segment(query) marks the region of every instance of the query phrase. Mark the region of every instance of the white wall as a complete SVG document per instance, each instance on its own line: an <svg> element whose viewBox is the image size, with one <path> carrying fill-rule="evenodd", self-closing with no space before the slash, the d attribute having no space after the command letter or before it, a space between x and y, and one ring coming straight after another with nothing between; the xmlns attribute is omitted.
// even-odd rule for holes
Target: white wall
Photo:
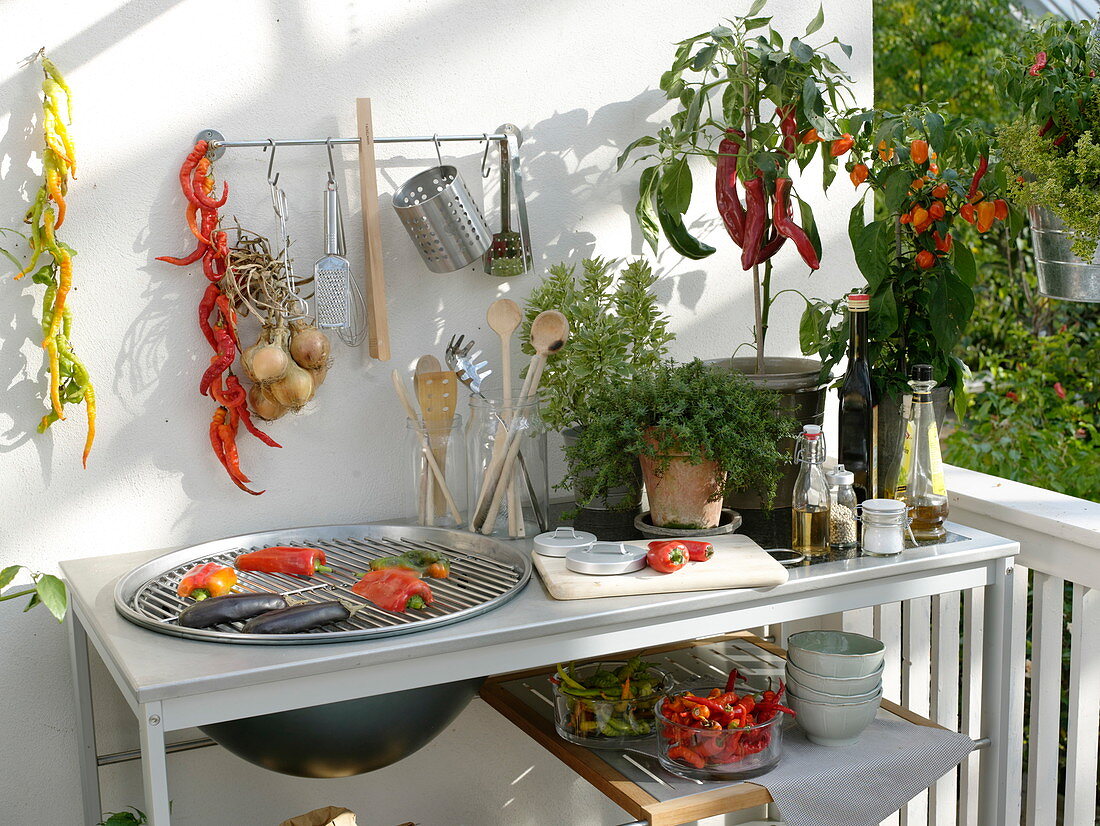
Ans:
<svg viewBox="0 0 1100 826"><path fill-rule="evenodd" d="M272 426L281 452L244 441L242 464L267 493L254 499L236 491L211 455L205 434L212 406L195 389L208 354L193 319L204 279L152 259L190 249L175 172L198 129L213 125L231 138L354 135L354 97L372 96L379 135L485 131L511 120L528 138L522 152L538 266L592 252L619 257L643 251L630 217L638 171L613 172L616 153L662 115L656 81L674 51L670 43L744 11L748 0L595 4L581 0L408 0L385 2L257 0L90 0L44 6L36 0L7 0L0 15L0 225L15 225L23 213L41 137L31 126L40 74L14 64L43 44L74 86L80 168L62 237L77 250L74 342L98 382L100 433L87 472L78 466L84 419L79 409L44 437L33 432L43 409L37 310L41 287L5 280L0 286L0 563L19 561L50 572L58 559L183 544L260 528L385 518L409 511L399 450L403 423L383 366L342 347L315 409ZM377 775L330 783L296 781L254 769L215 749L171 758L173 794L180 823L270 823L317 803L343 801L360 809L366 823L615 823L624 816L484 708L474 709L425 754ZM8 603L0 637L0 806L7 822L77 823L72 698L62 632L40 609L25 616ZM526 295L536 278L499 282L473 270L443 277L427 274L386 200L396 185L434 160L430 147L380 147L384 237L394 365L404 368L460 331L490 344L483 313L494 297ZM726 356L751 333L751 291L707 195L711 185L701 169L691 221L721 252L698 264L663 251L659 291L680 337L673 351L680 358ZM842 175L828 199L814 199L826 249L823 269L809 280L789 245L777 258L776 284L832 298L857 281L844 230L852 191ZM324 178L324 150L284 149L276 160L290 199L298 266L307 269L320 251L319 209ZM233 188L225 214L273 235L262 152L233 149L216 167ZM870 98L870 0L826 0L827 28L855 47L850 67L866 104ZM127 747L136 741L124 708L100 680L101 751ZM141 804L138 768L133 764L103 771L106 805ZM794 354L800 299L788 296L773 313L773 354ZM348 148L340 166L350 199L349 256L362 273L355 157ZM799 35L818 4L802 0L772 0L780 29ZM468 184L478 189L478 147L452 146ZM417 791L418 774L441 771L447 795ZM515 786L509 785L528 765L535 769Z"/></svg>

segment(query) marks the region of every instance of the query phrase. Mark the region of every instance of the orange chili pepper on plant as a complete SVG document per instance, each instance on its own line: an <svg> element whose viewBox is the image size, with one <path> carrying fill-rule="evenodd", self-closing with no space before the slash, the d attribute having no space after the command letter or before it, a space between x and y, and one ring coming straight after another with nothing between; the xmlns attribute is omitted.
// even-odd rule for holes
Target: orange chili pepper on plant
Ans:
<svg viewBox="0 0 1100 826"><path fill-rule="evenodd" d="M940 201L936 200L928 207L928 213L933 220L940 220L945 216L946 212L944 204Z"/></svg>
<svg viewBox="0 0 1100 826"><path fill-rule="evenodd" d="M967 203L961 206L959 210L959 216L969 223L974 224L976 219L975 208L972 204Z"/></svg>
<svg viewBox="0 0 1100 826"><path fill-rule="evenodd" d="M922 178L918 178L913 181L911 185L911 189L919 191L923 188L925 184L925 180Z"/></svg>
<svg viewBox="0 0 1100 826"><path fill-rule="evenodd" d="M816 128L811 128L802 135L800 141L802 145L807 145L819 141L820 139Z"/></svg>
<svg viewBox="0 0 1100 826"><path fill-rule="evenodd" d="M854 144L854 139L852 135L848 133L844 133L840 138L834 141L831 146L830 153L832 157L838 157L844 154L850 150Z"/></svg>
<svg viewBox="0 0 1100 826"><path fill-rule="evenodd" d="M910 156L913 161L918 164L923 164L928 161L929 153L928 141L921 139L916 139L911 142L910 147Z"/></svg>
<svg viewBox="0 0 1100 826"><path fill-rule="evenodd" d="M935 265L936 259L935 254L928 250L921 250L917 255L915 260L918 267L923 270L929 269Z"/></svg>
<svg viewBox="0 0 1100 826"><path fill-rule="evenodd" d="M1006 220L1009 212L1007 202L1002 199L997 199L994 201L995 213L995 218L1002 221Z"/></svg>
<svg viewBox="0 0 1100 826"><path fill-rule="evenodd" d="M977 219L976 226L979 232L983 233L989 230L992 226L995 218L996 208L995 203L988 201L983 201L977 205Z"/></svg>
<svg viewBox="0 0 1100 826"><path fill-rule="evenodd" d="M949 193L949 186L945 183L940 183L931 190L931 194L934 198L941 199L945 198Z"/></svg>
<svg viewBox="0 0 1100 826"><path fill-rule="evenodd" d="M878 147L878 151L880 159L885 162L890 160L893 158L895 153L893 147L888 147L885 140L880 140Z"/></svg>
<svg viewBox="0 0 1100 826"><path fill-rule="evenodd" d="M910 224L912 221L912 217L910 213L903 213L900 217L900 224Z"/></svg>
<svg viewBox="0 0 1100 826"><path fill-rule="evenodd" d="M950 233L948 233L943 237L940 236L938 231L933 231L933 237L935 246L938 251L946 253L951 251L952 246L952 237Z"/></svg>
<svg viewBox="0 0 1100 826"><path fill-rule="evenodd" d="M911 218L914 228L918 227L923 224L926 224L929 220L929 212L919 205L914 207L911 213Z"/></svg>
<svg viewBox="0 0 1100 826"><path fill-rule="evenodd" d="M857 163L850 172L850 178L854 186L858 186L866 180L869 174L869 169L864 163Z"/></svg>

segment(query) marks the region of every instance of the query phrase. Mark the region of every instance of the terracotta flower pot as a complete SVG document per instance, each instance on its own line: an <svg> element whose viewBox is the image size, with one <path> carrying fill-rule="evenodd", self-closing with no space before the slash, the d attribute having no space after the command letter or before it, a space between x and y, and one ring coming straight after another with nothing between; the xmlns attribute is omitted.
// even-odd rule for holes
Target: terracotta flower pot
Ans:
<svg viewBox="0 0 1100 826"><path fill-rule="evenodd" d="M704 461L698 464L691 464L673 455L669 457L668 466L663 473L657 473L661 459L641 456L640 461L644 483L649 499L650 514L653 524L663 527L698 529L715 527L719 524L723 503L720 497L714 500L724 481L724 475L714 461Z"/></svg>

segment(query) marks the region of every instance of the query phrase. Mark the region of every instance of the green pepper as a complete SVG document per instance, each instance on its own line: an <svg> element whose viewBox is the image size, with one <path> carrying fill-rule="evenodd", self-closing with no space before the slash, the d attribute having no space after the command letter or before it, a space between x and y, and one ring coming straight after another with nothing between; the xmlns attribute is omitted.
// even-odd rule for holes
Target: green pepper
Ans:
<svg viewBox="0 0 1100 826"><path fill-rule="evenodd" d="M53 313L53 307L57 290L56 285L50 284L46 289L43 296L42 311L42 320L41 324L43 336L48 336L52 325Z"/></svg>
<svg viewBox="0 0 1100 826"><path fill-rule="evenodd" d="M656 201L657 215L664 233L674 250L685 257L694 260L698 260L709 256L716 251L714 247L708 245L691 235L684 224L682 216L674 213L667 209L663 202L659 188L655 195Z"/></svg>

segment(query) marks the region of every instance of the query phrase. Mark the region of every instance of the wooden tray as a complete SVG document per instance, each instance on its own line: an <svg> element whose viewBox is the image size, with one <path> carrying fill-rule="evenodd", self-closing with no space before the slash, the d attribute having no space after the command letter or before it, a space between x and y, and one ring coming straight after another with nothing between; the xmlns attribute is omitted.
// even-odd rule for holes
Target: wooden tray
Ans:
<svg viewBox="0 0 1100 826"><path fill-rule="evenodd" d="M715 556L706 562L690 563L684 568L671 574L663 574L648 568L633 573L610 576L598 576L575 573L566 567L565 559L533 553L535 566L552 598L563 600L721 589L773 587L785 583L788 577L787 570L747 536L732 534L705 538L715 547ZM634 541L625 543L647 549L646 541Z"/></svg>
<svg viewBox="0 0 1100 826"><path fill-rule="evenodd" d="M677 777L631 753L609 750L592 750L562 740L555 732L549 678L552 666L489 678L479 692L485 701L632 816L656 826L675 826L704 818L761 806L773 801L767 789L752 782L707 782ZM785 651L751 634L741 633L714 638L612 655L606 660L622 660L639 653L682 680L709 679L724 681L729 669L735 666L754 684L768 677L782 676ZM936 727L931 721L884 699L881 710L915 724Z"/></svg>

